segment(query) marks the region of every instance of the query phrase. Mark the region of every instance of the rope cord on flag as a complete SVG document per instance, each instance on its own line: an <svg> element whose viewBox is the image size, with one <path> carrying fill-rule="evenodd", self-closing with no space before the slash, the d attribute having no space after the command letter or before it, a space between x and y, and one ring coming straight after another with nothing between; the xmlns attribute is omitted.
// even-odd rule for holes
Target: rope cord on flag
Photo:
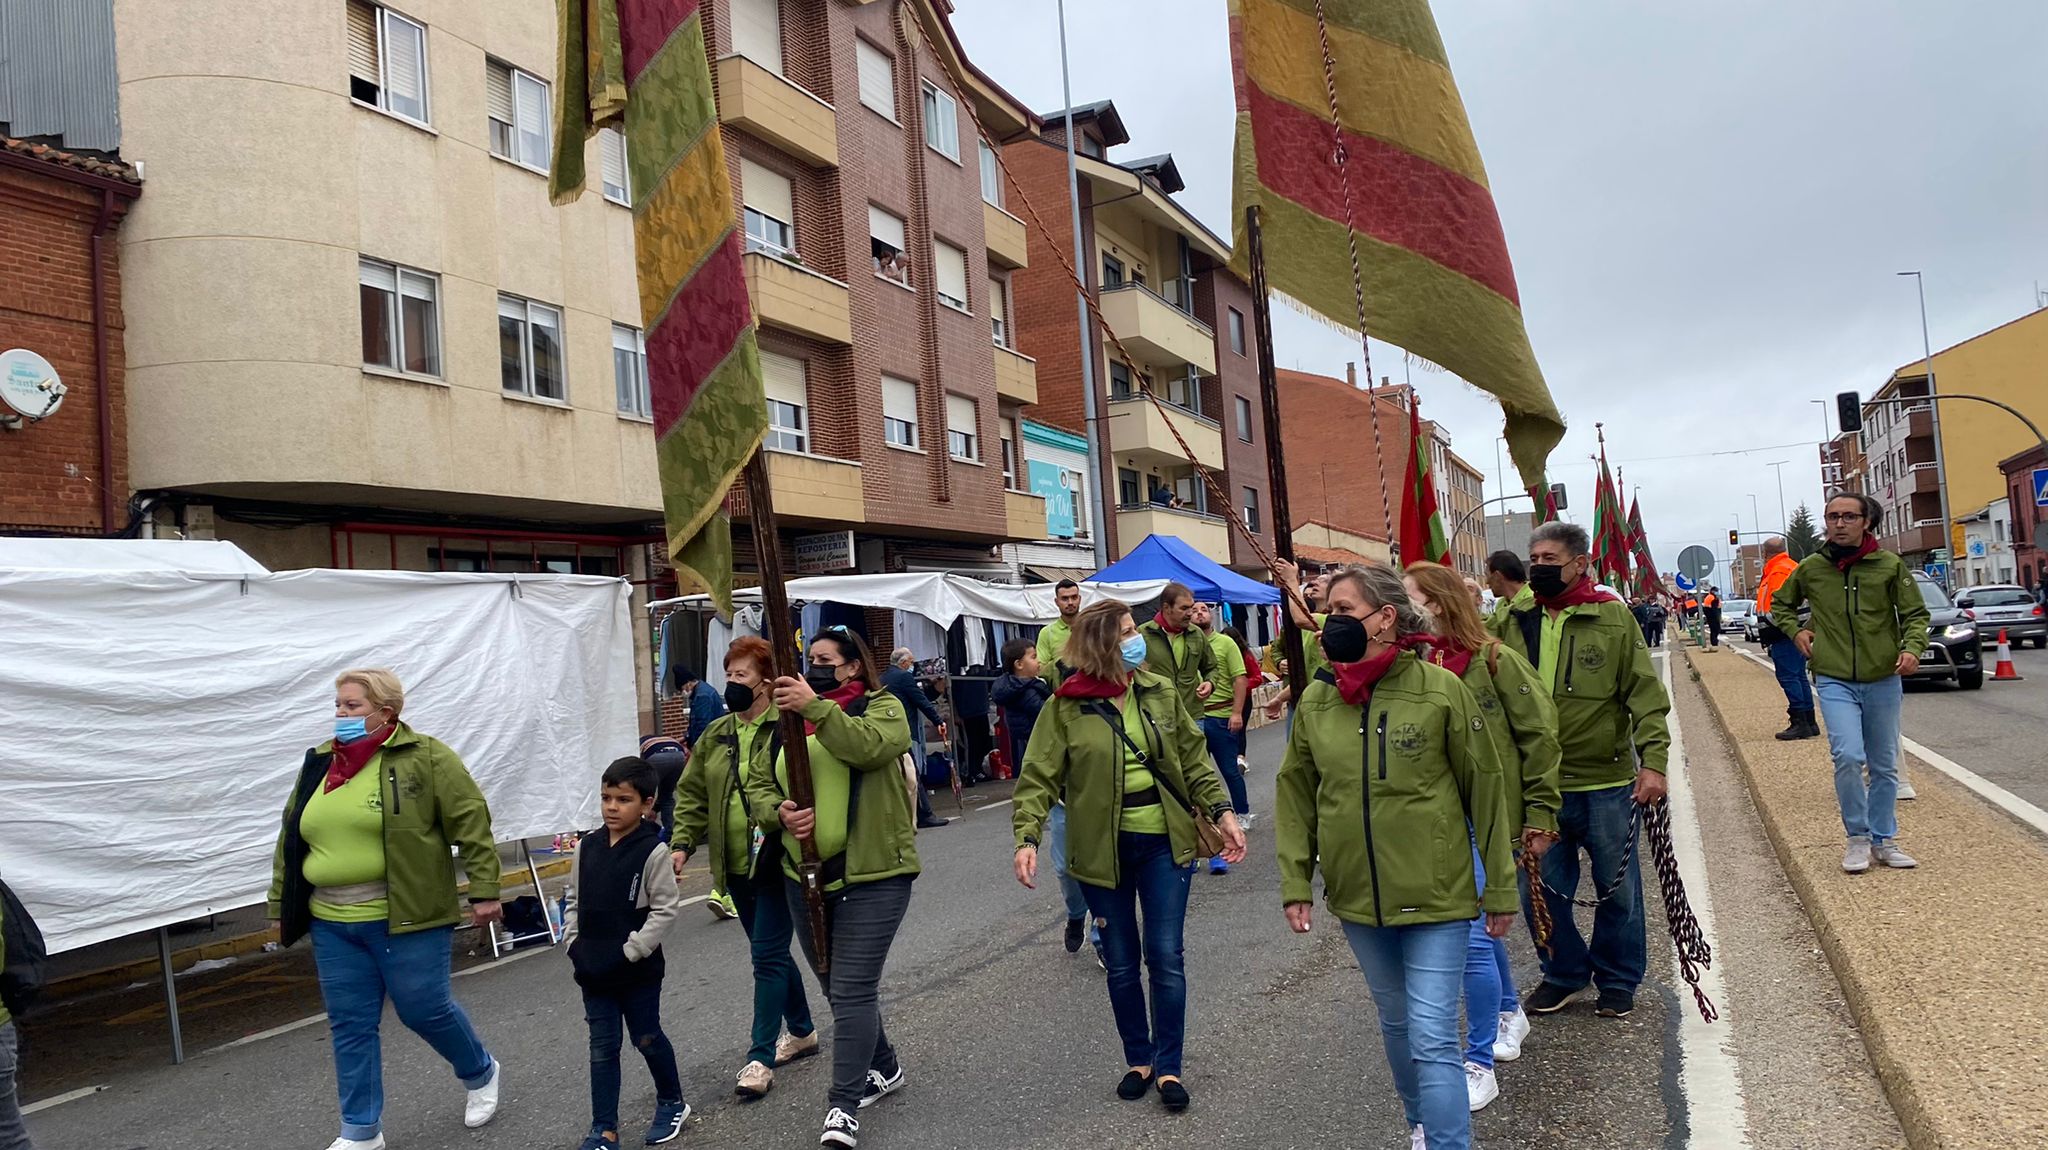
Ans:
<svg viewBox="0 0 2048 1150"><path fill-rule="evenodd" d="M1120 357L1134 365L1142 361L1130 353L1107 320L1072 260L1062 251L1020 181L1009 180L1031 224L1050 249ZM1154 406L1184 457L1210 493L1225 509L1231 505L1228 493L1209 468L1200 463L1163 401L1153 389L1147 376L1138 377L1138 392ZM1237 515L1222 516L1233 531L1243 539L1263 566L1274 576L1275 585L1289 603L1304 615L1311 615L1311 608L1281 572L1277 558L1273 557ZM966 110L980 137L994 143L970 101L962 101L960 106ZM990 151L1006 178L1011 174L1001 149L991 146ZM1099 474L1091 481L1101 483Z"/></svg>
<svg viewBox="0 0 2048 1150"><path fill-rule="evenodd" d="M1361 347L1369 397L1373 395L1374 380L1364 299L1362 265L1359 257L1347 149L1344 140L1335 79L1335 63L1330 47L1323 0L1315 0L1315 15L1331 122L1333 157L1338 169L1348 253ZM1383 517L1391 537L1399 534L1391 515L1376 397L1374 397L1371 422ZM1404 563L1414 558L1403 555ZM1414 401L1411 382L1410 403Z"/></svg>

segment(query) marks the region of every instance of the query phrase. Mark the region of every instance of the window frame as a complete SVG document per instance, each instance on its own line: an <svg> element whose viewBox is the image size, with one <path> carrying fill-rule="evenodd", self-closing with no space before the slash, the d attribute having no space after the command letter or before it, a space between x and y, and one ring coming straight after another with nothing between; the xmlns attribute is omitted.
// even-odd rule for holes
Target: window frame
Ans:
<svg viewBox="0 0 2048 1150"><path fill-rule="evenodd" d="M927 78L920 78L922 127L926 147L961 166L959 131L960 116L957 99ZM939 133L940 139L933 138L935 128ZM943 144L950 141L950 152Z"/></svg>
<svg viewBox="0 0 2048 1150"><path fill-rule="evenodd" d="M544 176L550 174L552 139L552 87L549 82L528 71L501 59L486 56L486 68L503 67L508 74L513 119L509 124L509 154L497 151L490 128L492 123L498 122L486 108L487 132L487 149L493 157ZM538 164L529 161L522 155L524 148L523 141L527 133L522 121L520 91L522 81L537 86L540 91L542 102L539 127L541 156Z"/></svg>
<svg viewBox="0 0 2048 1150"><path fill-rule="evenodd" d="M992 340L994 346L1010 350L1012 334L1009 323L1010 288L1008 282L992 274L989 278L990 285L988 310L991 322Z"/></svg>
<svg viewBox="0 0 2048 1150"><path fill-rule="evenodd" d="M856 36L856 95L858 103L891 123L901 127L898 105L899 97L896 80L897 57L862 37ZM887 67L887 90L889 94L889 106L885 109L868 100L866 86L860 82L860 64L869 57L878 60Z"/></svg>
<svg viewBox="0 0 2048 1150"><path fill-rule="evenodd" d="M1241 487L1240 514L1246 530L1253 535L1261 533L1261 511L1257 488L1246 485Z"/></svg>
<svg viewBox="0 0 2048 1150"><path fill-rule="evenodd" d="M933 273L932 278L934 295L940 304L963 314L971 315L971 294L956 298L946 293L942 286L942 251L959 255L960 286L963 293L970 292L969 282L970 276L966 249L934 235L932 257Z"/></svg>
<svg viewBox="0 0 2048 1150"><path fill-rule="evenodd" d="M1107 371L1107 382L1110 399L1118 402L1141 397L1137 385L1138 375L1129 365L1120 360L1110 359ZM1123 385L1120 390L1117 383L1119 368L1123 374Z"/></svg>
<svg viewBox="0 0 2048 1150"><path fill-rule="evenodd" d="M795 209L796 183L786 175L754 160L743 157L741 198L744 251L755 251L788 262L801 263L796 246L797 237L794 219L783 220L748 202L745 169L750 166L769 176L782 180L788 187L792 217ZM779 242L765 234L757 235L755 231L756 220L782 227L787 243Z"/></svg>
<svg viewBox="0 0 2048 1150"><path fill-rule="evenodd" d="M915 381L885 374L882 377L885 445L901 450L923 452L920 422L917 418L917 389ZM912 419L906 420L889 414L889 392L893 382L909 389ZM900 439L897 424L904 429Z"/></svg>
<svg viewBox="0 0 2048 1150"><path fill-rule="evenodd" d="M813 437L809 420L809 360L765 349L760 353L763 357L764 383L768 383L767 357L774 356L794 363L803 388L804 399L800 405L772 394L765 395L767 423L764 445L765 449L810 455ZM786 408L794 412L794 426L777 422L778 408ZM781 440L785 437L794 437L795 447Z"/></svg>
<svg viewBox="0 0 2048 1150"><path fill-rule="evenodd" d="M908 220L892 211L870 201L869 208L871 251L871 269L876 277L896 284L908 290L915 291L917 287L913 272L913 262L908 259ZM896 223L903 236L903 243L899 245L886 238L876 235L875 220L878 214ZM890 274L883 262L883 258L876 249L876 244L893 250L899 275Z"/></svg>
<svg viewBox="0 0 2048 1150"><path fill-rule="evenodd" d="M1239 356L1246 356L1248 345L1246 334L1244 313L1230 306L1227 310L1227 323L1229 343L1232 351Z"/></svg>
<svg viewBox="0 0 2048 1150"><path fill-rule="evenodd" d="M1255 443L1253 428L1253 406L1248 397L1241 395L1234 395L1235 418L1237 423L1236 434L1242 443Z"/></svg>
<svg viewBox="0 0 2048 1150"><path fill-rule="evenodd" d="M1137 469L1119 466L1116 470L1117 492L1119 499L1119 507L1134 508L1144 507L1150 503L1149 485L1145 481L1145 477ZM1135 492L1135 498L1125 499L1126 492ZM1126 488L1126 476L1134 486Z"/></svg>
<svg viewBox="0 0 2048 1150"><path fill-rule="evenodd" d="M1128 269L1122 260L1111 254L1103 253L1101 258L1102 262L1102 270L1099 290L1113 290L1121 288L1132 282L1128 278ZM1114 282L1110 279L1114 272Z"/></svg>
<svg viewBox="0 0 2048 1150"><path fill-rule="evenodd" d="M598 132L600 156L600 179L602 198L610 202L630 209L632 205L631 173L626 140L623 131L616 127L608 126ZM619 195L613 195L613 185L604 179L606 141L616 139L620 174Z"/></svg>
<svg viewBox="0 0 2048 1150"><path fill-rule="evenodd" d="M652 421L651 382L648 375L644 330L615 322L612 325L612 343L617 413L623 418ZM622 350L632 355L634 378L625 385L632 392L625 403L620 403L619 354ZM630 338L629 346L622 348L619 343L622 333Z"/></svg>
<svg viewBox="0 0 2048 1150"><path fill-rule="evenodd" d="M364 0L364 6L371 10L376 37L375 46L378 72L376 100L366 101L350 93L352 102L426 129L432 130L432 99L427 24L383 5ZM390 106L389 61L386 22L387 18L396 20L417 31L419 46L419 71L418 76L422 116L415 117Z"/></svg>
<svg viewBox="0 0 2048 1150"><path fill-rule="evenodd" d="M359 254L359 325L363 316L360 300L362 286L384 291L381 286L364 282L365 270L372 267L390 272L392 281L384 316L389 335L393 360L391 364L373 363L365 357L362 369L373 373L394 375L410 379L445 381L444 331L439 274ZM431 359L436 368L431 371L414 371L407 368L405 310L407 275L430 284L433 316Z"/></svg>
<svg viewBox="0 0 2048 1150"><path fill-rule="evenodd" d="M568 358L566 350L565 314L562 307L501 291L498 295L496 314L501 321L510 317L505 314L508 305L518 305L522 310L521 368L523 387L517 391L503 386L504 351L500 332L500 374L501 394L506 397L559 406L568 406ZM560 367L561 396L551 396L538 392L533 334L535 310L551 315Z"/></svg>
<svg viewBox="0 0 2048 1150"><path fill-rule="evenodd" d="M1003 185L1003 170L994 147L986 138L977 136L982 198L986 204L1005 211L1005 193Z"/></svg>
<svg viewBox="0 0 2048 1150"><path fill-rule="evenodd" d="M980 404L971 397L950 393L946 395L947 402L946 443L948 458L954 461L977 464L983 463L980 453L982 448L979 424ZM956 399L966 405L972 417L972 425L967 431L953 427L953 403ZM956 440L964 444L965 451L956 448Z"/></svg>

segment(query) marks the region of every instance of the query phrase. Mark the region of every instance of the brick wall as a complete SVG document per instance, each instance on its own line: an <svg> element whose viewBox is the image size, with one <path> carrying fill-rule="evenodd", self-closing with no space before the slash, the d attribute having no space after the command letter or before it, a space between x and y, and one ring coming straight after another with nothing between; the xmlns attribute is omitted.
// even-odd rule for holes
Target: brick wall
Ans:
<svg viewBox="0 0 2048 1150"><path fill-rule="evenodd" d="M1258 543L1270 553L1273 547L1272 510L1263 410L1259 386L1250 288L1227 270L1215 269L1196 276L1194 300L1196 316L1214 330L1218 375L1205 382L1204 405L1221 423L1231 512L1241 518L1244 488L1256 491L1259 513ZM1250 571L1263 571L1263 564L1234 528L1231 537L1231 566ZM1232 310L1243 317L1244 354L1232 350L1229 315ZM1237 413L1239 398L1249 403L1251 412L1250 443L1239 437Z"/></svg>
<svg viewBox="0 0 2048 1150"><path fill-rule="evenodd" d="M1278 372L1290 502L1295 524L1313 520L1370 538L1390 539L1398 522L1408 432L1407 413L1395 397L1400 389L1381 389L1377 396L1353 388L1344 380L1283 369ZM1377 418L1380 449L1376 456L1373 439L1373 419ZM1380 485L1386 486L1384 511Z"/></svg>
<svg viewBox="0 0 2048 1150"><path fill-rule="evenodd" d="M96 532L118 528L130 493L126 469L124 367L118 247L111 232L103 243L111 391L113 475L101 475L90 240L100 206L100 193L60 178L9 166L0 168L0 266L8 269L0 278L0 348L24 347L50 360L68 391L61 410L43 422L0 431L0 530ZM102 485L113 492L117 521L103 522Z"/></svg>

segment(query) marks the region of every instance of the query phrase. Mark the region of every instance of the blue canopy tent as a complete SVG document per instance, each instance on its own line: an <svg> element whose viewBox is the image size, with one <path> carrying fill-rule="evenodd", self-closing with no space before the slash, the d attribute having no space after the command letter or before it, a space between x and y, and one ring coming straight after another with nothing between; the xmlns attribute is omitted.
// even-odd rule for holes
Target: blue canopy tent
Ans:
<svg viewBox="0 0 2048 1150"><path fill-rule="evenodd" d="M1248 605L1271 605L1281 602L1278 588L1245 577L1214 562L1177 537L1149 535L1119 561L1095 573L1088 582L1129 582L1164 579L1178 582L1188 587L1198 601Z"/></svg>

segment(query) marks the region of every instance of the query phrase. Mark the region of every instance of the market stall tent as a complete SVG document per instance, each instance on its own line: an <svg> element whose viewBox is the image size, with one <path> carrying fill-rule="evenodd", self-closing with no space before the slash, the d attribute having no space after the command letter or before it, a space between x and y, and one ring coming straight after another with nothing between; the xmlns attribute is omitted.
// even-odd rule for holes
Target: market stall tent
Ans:
<svg viewBox="0 0 2048 1150"><path fill-rule="evenodd" d="M1188 587L1197 601L1250 605L1269 605L1281 602L1278 588L1252 580L1212 561L1178 537L1154 535L1148 535L1122 559L1096 573L1089 582L1178 582Z"/></svg>

